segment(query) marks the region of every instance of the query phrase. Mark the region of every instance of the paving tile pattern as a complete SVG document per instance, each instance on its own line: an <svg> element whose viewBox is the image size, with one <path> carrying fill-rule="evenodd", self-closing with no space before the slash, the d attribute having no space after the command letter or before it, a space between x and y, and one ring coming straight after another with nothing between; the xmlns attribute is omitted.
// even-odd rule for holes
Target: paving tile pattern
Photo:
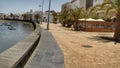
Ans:
<svg viewBox="0 0 120 68"><path fill-rule="evenodd" d="M26 65L25 68L64 68L64 58L63 54L56 41L52 35L51 33L46 30L42 30L42 32L40 42L38 46L30 59Z"/></svg>

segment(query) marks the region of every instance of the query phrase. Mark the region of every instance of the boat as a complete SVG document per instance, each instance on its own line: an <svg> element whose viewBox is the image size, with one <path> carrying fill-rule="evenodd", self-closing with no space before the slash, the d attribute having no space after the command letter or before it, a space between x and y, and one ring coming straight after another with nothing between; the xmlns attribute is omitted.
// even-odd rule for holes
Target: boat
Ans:
<svg viewBox="0 0 120 68"><path fill-rule="evenodd" d="M9 30L16 30L16 28L12 26L8 27Z"/></svg>
<svg viewBox="0 0 120 68"><path fill-rule="evenodd" d="M5 24L3 23L1 24L0 25L1 26L3 26Z"/></svg>
<svg viewBox="0 0 120 68"><path fill-rule="evenodd" d="M4 26L11 26L11 24L5 23Z"/></svg>

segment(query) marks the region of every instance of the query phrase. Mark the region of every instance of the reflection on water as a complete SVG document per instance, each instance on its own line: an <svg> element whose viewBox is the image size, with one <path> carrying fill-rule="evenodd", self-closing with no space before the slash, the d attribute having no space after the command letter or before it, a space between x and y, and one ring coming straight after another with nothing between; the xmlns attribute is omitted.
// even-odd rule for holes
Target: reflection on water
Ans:
<svg viewBox="0 0 120 68"><path fill-rule="evenodd" d="M33 31L33 27L32 24L24 22L12 21L0 21L0 53L14 45L18 42L23 39L27 36ZM17 30L11 30L7 28L11 26L13 27ZM9 26L6 26L5 23L10 24Z"/></svg>

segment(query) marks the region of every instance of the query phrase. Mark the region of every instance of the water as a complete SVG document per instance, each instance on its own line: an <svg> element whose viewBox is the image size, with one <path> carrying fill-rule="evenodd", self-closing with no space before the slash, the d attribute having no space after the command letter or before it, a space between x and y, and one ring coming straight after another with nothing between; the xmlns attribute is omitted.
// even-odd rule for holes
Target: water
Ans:
<svg viewBox="0 0 120 68"><path fill-rule="evenodd" d="M34 31L32 24L24 22L14 21L0 21L0 53L11 47L17 43L21 40L23 39L31 33L32 33L33 29ZM10 27L12 26L10 26L5 26L5 23L12 25L13 28L14 27L16 30L11 30L7 28Z"/></svg>

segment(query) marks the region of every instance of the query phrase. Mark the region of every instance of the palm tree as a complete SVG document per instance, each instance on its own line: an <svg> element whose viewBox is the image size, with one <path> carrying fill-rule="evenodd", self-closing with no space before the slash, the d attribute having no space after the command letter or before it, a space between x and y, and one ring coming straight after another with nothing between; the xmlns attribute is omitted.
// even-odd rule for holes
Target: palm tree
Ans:
<svg viewBox="0 0 120 68"><path fill-rule="evenodd" d="M66 24L68 19L67 19L69 15L68 12L68 10L65 10L61 12L59 16L59 18L61 21L62 26L66 26L64 25Z"/></svg>
<svg viewBox="0 0 120 68"><path fill-rule="evenodd" d="M57 24L58 15L57 14L54 10L52 13L53 19L53 23Z"/></svg>
<svg viewBox="0 0 120 68"><path fill-rule="evenodd" d="M93 7L91 7L86 11L89 11L85 13L90 16L87 17L92 18L94 18L92 19L100 17L98 15L98 11L101 11L101 5L97 5Z"/></svg>
<svg viewBox="0 0 120 68"><path fill-rule="evenodd" d="M23 20L27 20L27 14L22 14Z"/></svg>
<svg viewBox="0 0 120 68"><path fill-rule="evenodd" d="M81 27L81 25L79 25L79 19L84 18L86 18L88 16L85 11L81 8L77 8L73 9L72 13L74 24L73 22L74 26L74 30L79 30L79 27Z"/></svg>
<svg viewBox="0 0 120 68"><path fill-rule="evenodd" d="M66 24L65 22L66 27L70 28L71 26L74 22L74 19L73 12L74 14L73 9L69 9L68 11L67 9L67 13Z"/></svg>
<svg viewBox="0 0 120 68"><path fill-rule="evenodd" d="M109 5L107 11L106 9L105 15L108 17L110 17L111 14L108 13L112 10L112 12L113 10L116 15L116 20L117 18L116 22L117 24L116 25L116 29L114 35L114 37L113 37L115 41L120 41L120 0L105 0L103 4L103 6L108 5Z"/></svg>
<svg viewBox="0 0 120 68"><path fill-rule="evenodd" d="M115 32L114 37L115 41L120 41L120 0L115 0L115 3L114 1L113 5L115 8L117 12L116 16L117 18L117 22L116 20L117 23Z"/></svg>
<svg viewBox="0 0 120 68"><path fill-rule="evenodd" d="M110 2L110 0L106 0L102 3L104 4L94 6L94 7L89 8L88 13L89 17L92 18L98 18L107 19L109 16L109 20L111 18L110 14L111 16L110 12L111 14L111 10L114 10L114 6L113 8ZM116 13L115 10L114 13ZM107 3L107 1L108 1L108 2Z"/></svg>
<svg viewBox="0 0 120 68"><path fill-rule="evenodd" d="M15 14L11 13L10 14L11 19L14 19L14 15Z"/></svg>
<svg viewBox="0 0 120 68"><path fill-rule="evenodd" d="M74 24L75 28L78 22L78 19L86 17L85 16L85 11L81 8L77 8L77 7L74 9L69 9L65 10L62 12L61 12L60 16L60 20L62 20L62 25L65 26L66 24L67 27L71 27L72 24L73 26ZM76 25L75 26L75 24L76 24ZM76 30L77 30L77 29L76 28Z"/></svg>
<svg viewBox="0 0 120 68"><path fill-rule="evenodd" d="M34 17L35 21L39 23L38 18L39 20L40 16L39 14L35 14Z"/></svg>
<svg viewBox="0 0 120 68"><path fill-rule="evenodd" d="M104 19L107 19L109 16L111 19L111 14L109 13L114 12L115 15L116 13L116 20L117 18L116 22L117 24L116 25L116 29L113 37L115 41L120 41L120 0L104 0L104 3L99 7L102 7L98 9L97 8L97 6L96 6L92 8L91 9L90 13L93 12L97 9L98 10L96 11L100 10L98 11L103 10L104 10Z"/></svg>

